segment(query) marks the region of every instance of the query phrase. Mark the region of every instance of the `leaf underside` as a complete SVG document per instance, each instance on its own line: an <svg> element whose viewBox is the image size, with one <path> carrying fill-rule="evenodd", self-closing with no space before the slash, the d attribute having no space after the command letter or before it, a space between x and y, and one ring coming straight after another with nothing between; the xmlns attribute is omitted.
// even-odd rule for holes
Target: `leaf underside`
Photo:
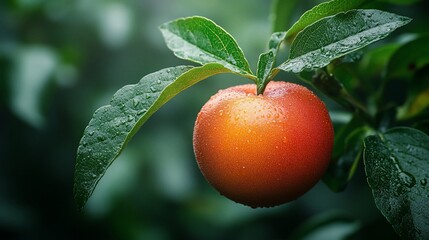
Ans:
<svg viewBox="0 0 429 240"><path fill-rule="evenodd" d="M365 147L364 154L365 169L368 182L372 190L376 205L382 213L392 225L396 232L404 239L429 239L429 189L427 184L429 180L429 137L424 133L415 129L402 127L392 129L384 133L367 137L364 142Z"/></svg>
<svg viewBox="0 0 429 240"><path fill-rule="evenodd" d="M109 105L104 106L96 110L91 120L85 130L77 151L77 159L74 180L74 194L78 207L82 208L92 193L95 187L110 165L116 159L127 143L150 116L169 100L180 92L187 88L208 77L216 74L229 72L231 71L218 64L213 63L198 67L186 66L182 66L167 68L147 75L140 80L137 84L125 86L115 93Z"/></svg>

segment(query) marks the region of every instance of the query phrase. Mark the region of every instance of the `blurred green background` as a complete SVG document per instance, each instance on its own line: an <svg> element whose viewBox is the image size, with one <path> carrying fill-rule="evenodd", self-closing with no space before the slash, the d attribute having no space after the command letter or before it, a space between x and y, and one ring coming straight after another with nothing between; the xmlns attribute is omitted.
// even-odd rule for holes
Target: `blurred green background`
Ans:
<svg viewBox="0 0 429 240"><path fill-rule="evenodd" d="M271 31L270 18L271 0L225 0L211 1L189 0L74 0L1 0L0 5L0 239L247 239L289 239L304 232L307 239L342 239L348 236L352 239L396 239L392 229L376 208L364 175L362 165L347 189L341 193L332 193L322 182L297 201L275 208L253 209L233 202L219 195L202 177L195 162L192 146L192 133L195 117L205 101L219 89L250 82L234 75L216 76L202 82L180 94L166 105L147 122L109 169L82 212L78 212L74 203L72 191L76 150L84 129L96 109L108 103L115 91L124 85L136 83L144 75L166 67L190 63L176 58L167 48L158 29L159 25L175 18L196 15L208 17L218 23L236 38L254 70L259 54L264 50ZM426 8L421 6L408 7L381 4L383 8L405 15L416 12L422 15ZM322 1L301 1L293 16L296 20L304 11ZM339 107L326 100L332 110ZM291 80L291 75L280 75Z"/></svg>

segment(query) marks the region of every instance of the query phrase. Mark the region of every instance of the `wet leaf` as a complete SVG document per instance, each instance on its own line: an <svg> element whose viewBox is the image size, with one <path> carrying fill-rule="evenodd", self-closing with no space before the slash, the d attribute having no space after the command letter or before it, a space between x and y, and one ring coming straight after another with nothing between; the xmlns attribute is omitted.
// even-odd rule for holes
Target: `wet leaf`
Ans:
<svg viewBox="0 0 429 240"><path fill-rule="evenodd" d="M346 0L348 1L340 0L331 0L333 1L324 2L320 4L305 12L300 18L287 32L287 39L292 39L301 31L306 27L325 17L331 16L341 12L343 12L360 7L361 6L368 2L370 2L373 0Z"/></svg>
<svg viewBox="0 0 429 240"><path fill-rule="evenodd" d="M249 78L254 79L248 63L240 47L232 36L214 22L204 17L194 16L196 17L181 18L161 25L160 29L167 45L174 53L177 57L202 64L211 63L219 63L234 72Z"/></svg>
<svg viewBox="0 0 429 240"><path fill-rule="evenodd" d="M230 71L219 64L213 63L200 67L182 66L167 68L145 76L137 84L125 86L116 92L109 104L96 110L91 120L85 130L78 148L75 171L74 186L74 194L78 207L82 208L92 193L97 184L113 161L117 158L128 142L153 113L154 113L163 105L176 95L187 88L208 77L213 75Z"/></svg>
<svg viewBox="0 0 429 240"><path fill-rule="evenodd" d="M275 63L275 60L280 46L285 37L286 33L284 32L276 32L271 35L269 43L269 48L268 52L261 54L258 61L257 74L256 72L257 78L257 84L258 94L262 94L264 90L266 85L270 79L271 70L272 70Z"/></svg>
<svg viewBox="0 0 429 240"><path fill-rule="evenodd" d="M387 132L367 137L364 142L364 160L367 179L372 191L377 207L391 224L397 233L404 239L429 239L429 214L429 187L427 184L429 180L429 137L424 133L415 129L402 127L388 130Z"/></svg>
<svg viewBox="0 0 429 240"><path fill-rule="evenodd" d="M345 13L340 13L334 16L324 18L309 26L299 33L292 44L289 59L278 67L281 70L298 73L306 69L320 68L326 66L333 60L370 44L387 36L396 29L406 24L411 21L409 18L377 10L352 10Z"/></svg>

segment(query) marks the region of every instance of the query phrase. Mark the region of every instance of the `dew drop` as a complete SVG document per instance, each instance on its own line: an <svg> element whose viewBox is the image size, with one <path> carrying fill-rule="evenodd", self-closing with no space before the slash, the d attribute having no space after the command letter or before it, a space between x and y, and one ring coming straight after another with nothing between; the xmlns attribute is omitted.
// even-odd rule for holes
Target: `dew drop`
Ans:
<svg viewBox="0 0 429 240"><path fill-rule="evenodd" d="M90 131L88 134L90 135L88 136L93 136L94 135L94 131Z"/></svg>
<svg viewBox="0 0 429 240"><path fill-rule="evenodd" d="M146 99L150 99L152 97L148 94L146 94L145 97Z"/></svg>
<svg viewBox="0 0 429 240"><path fill-rule="evenodd" d="M403 171L399 173L399 178L402 183L409 188L413 187L415 185L416 181L414 177L410 174L406 172Z"/></svg>
<svg viewBox="0 0 429 240"><path fill-rule="evenodd" d="M134 120L134 117L132 115L128 115L128 120L129 122Z"/></svg>
<svg viewBox="0 0 429 240"><path fill-rule="evenodd" d="M157 84L161 84L161 80L159 78L157 81Z"/></svg>
<svg viewBox="0 0 429 240"><path fill-rule="evenodd" d="M136 107L138 106L139 102L140 101L136 98L134 98L133 101L133 106Z"/></svg>
<svg viewBox="0 0 429 240"><path fill-rule="evenodd" d="M422 186L426 186L427 184L427 179L422 179L421 178L420 183Z"/></svg>
<svg viewBox="0 0 429 240"><path fill-rule="evenodd" d="M150 88L151 92L156 92L156 91L155 87L151 86Z"/></svg>
<svg viewBox="0 0 429 240"><path fill-rule="evenodd" d="M219 116L222 116L223 114L223 110L219 110Z"/></svg>
<svg viewBox="0 0 429 240"><path fill-rule="evenodd" d="M251 133L253 131L250 129L248 129L248 133Z"/></svg>
<svg viewBox="0 0 429 240"><path fill-rule="evenodd" d="M147 108L146 110L145 108L140 110L136 113L139 115L143 114L147 112Z"/></svg>

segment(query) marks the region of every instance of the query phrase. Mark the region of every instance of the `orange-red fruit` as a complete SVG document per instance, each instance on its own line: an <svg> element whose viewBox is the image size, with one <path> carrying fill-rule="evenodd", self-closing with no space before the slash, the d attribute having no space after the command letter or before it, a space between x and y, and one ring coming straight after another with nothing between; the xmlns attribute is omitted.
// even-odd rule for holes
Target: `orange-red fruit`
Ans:
<svg viewBox="0 0 429 240"><path fill-rule="evenodd" d="M252 84L231 87L220 91L212 97L203 107L198 115L194 129L193 142L195 155L200 169L207 180L223 195L237 202L253 207L267 207L282 204L295 199L306 192L319 181L328 165L333 147L334 131L328 112L323 102L307 88L296 84L270 81L263 95L256 95L256 85Z"/></svg>

